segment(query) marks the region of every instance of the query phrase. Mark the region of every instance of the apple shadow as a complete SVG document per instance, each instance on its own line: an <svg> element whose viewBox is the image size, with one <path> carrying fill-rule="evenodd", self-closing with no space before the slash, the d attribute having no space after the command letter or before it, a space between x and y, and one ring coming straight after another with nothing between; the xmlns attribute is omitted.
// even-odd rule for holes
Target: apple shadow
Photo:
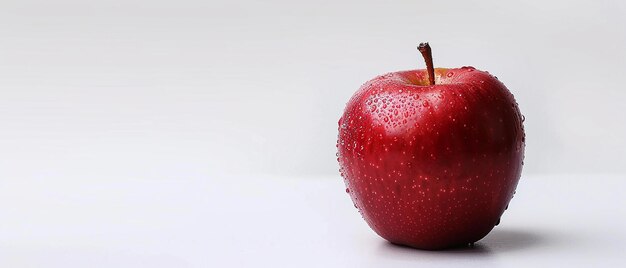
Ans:
<svg viewBox="0 0 626 268"><path fill-rule="evenodd" d="M488 263L499 254L508 252L528 250L538 247L542 247L556 241L547 238L541 234L534 232L522 230L498 229L494 229L491 233L481 240L477 242L472 246L467 246L434 251L417 249L406 246L394 244L386 241L382 242L377 251L378 255L385 258L404 261L437 262L444 260L448 261L457 259L461 260L470 258L476 260L482 260Z"/></svg>
<svg viewBox="0 0 626 268"><path fill-rule="evenodd" d="M554 242L554 239L549 239L544 235L534 232L520 230L502 229L496 228L489 233L486 237L476 243L488 248L491 252L506 252L522 250L545 245Z"/></svg>
<svg viewBox="0 0 626 268"><path fill-rule="evenodd" d="M403 254L419 253L425 255L482 255L489 254L490 250L489 248L479 243L475 243L473 246L469 246L456 247L447 249L439 250L425 250L413 248L405 245L396 244L386 241L382 242L381 251L387 252L391 252Z"/></svg>

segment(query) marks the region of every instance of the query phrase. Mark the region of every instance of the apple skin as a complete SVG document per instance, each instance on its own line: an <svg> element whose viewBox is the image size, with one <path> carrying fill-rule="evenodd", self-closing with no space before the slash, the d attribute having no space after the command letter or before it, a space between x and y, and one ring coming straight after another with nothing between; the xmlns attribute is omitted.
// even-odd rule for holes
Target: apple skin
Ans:
<svg viewBox="0 0 626 268"><path fill-rule="evenodd" d="M429 85L427 70L414 70L391 73L377 77L363 85L349 101L339 122L339 132L337 145L340 170L352 201L370 227L380 236L393 243L421 249L435 250L471 244L486 236L499 221L514 193L522 171L525 143L523 117L512 94L496 77L471 67L452 69L435 68L436 85Z"/></svg>

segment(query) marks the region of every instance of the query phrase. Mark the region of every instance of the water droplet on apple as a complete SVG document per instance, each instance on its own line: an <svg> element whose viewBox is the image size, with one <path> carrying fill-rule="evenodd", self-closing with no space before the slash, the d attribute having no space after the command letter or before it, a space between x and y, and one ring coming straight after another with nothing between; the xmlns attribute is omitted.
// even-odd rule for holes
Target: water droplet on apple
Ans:
<svg viewBox="0 0 626 268"><path fill-rule="evenodd" d="M495 225L496 226L498 226L500 223L501 219L499 217Z"/></svg>
<svg viewBox="0 0 626 268"><path fill-rule="evenodd" d="M350 192L349 188L347 188L346 187L345 192L349 194Z"/></svg>
<svg viewBox="0 0 626 268"><path fill-rule="evenodd" d="M523 114L522 116L522 122L526 121L525 120L525 116Z"/></svg>
<svg viewBox="0 0 626 268"><path fill-rule="evenodd" d="M449 77L451 77L455 74L452 72L448 72L446 76Z"/></svg>

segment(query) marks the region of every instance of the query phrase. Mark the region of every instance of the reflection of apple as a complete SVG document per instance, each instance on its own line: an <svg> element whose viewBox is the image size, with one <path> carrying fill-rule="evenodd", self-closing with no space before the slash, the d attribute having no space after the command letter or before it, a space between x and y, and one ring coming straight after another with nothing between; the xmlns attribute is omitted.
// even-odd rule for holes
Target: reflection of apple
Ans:
<svg viewBox="0 0 626 268"><path fill-rule="evenodd" d="M438 249L470 244L484 237L497 224L513 195L521 174L525 143L522 117L513 96L497 78L486 72L470 67L451 69L433 68L428 43L419 46L427 64L428 69L396 72L377 77L363 85L350 100L339 122L338 161L350 196L368 224L379 235L393 243L424 249Z"/></svg>

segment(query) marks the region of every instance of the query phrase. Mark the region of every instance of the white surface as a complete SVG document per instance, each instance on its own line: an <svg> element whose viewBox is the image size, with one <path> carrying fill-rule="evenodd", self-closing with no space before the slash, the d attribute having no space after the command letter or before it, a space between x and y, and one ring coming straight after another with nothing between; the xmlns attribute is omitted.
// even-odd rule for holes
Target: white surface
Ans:
<svg viewBox="0 0 626 268"><path fill-rule="evenodd" d="M421 251L391 245L380 238L368 228L352 205L339 177L304 179L266 177L228 178L212 181L197 178L184 181L136 181L61 184L48 180L4 182L0 186L0 209L2 216L0 223L0 266L5 267L396 267L419 266L508 267L623 267L626 263L624 242L626 238L626 211L623 192L626 182L623 176L563 176L524 176L514 199L497 227L473 249L438 252Z"/></svg>
<svg viewBox="0 0 626 268"><path fill-rule="evenodd" d="M626 97L622 76L626 71L626 1L608 0L455 1L451 0L387 1L189 0L1 0L0 11L0 163L5 162L8 174L21 174L34 162L48 173L82 175L92 170L114 173L109 167L134 167L133 174L143 178L164 176L157 171L159 166L175 165L180 169L210 170L214 173L268 173L288 175L337 174L337 164L334 158L337 122L346 102L361 84L375 76L395 70L423 68L423 62L415 48L422 41L432 42L436 66L449 67L472 65L497 75L514 93L526 118L527 141L526 174L563 173L626 172L626 123L621 104Z"/></svg>

